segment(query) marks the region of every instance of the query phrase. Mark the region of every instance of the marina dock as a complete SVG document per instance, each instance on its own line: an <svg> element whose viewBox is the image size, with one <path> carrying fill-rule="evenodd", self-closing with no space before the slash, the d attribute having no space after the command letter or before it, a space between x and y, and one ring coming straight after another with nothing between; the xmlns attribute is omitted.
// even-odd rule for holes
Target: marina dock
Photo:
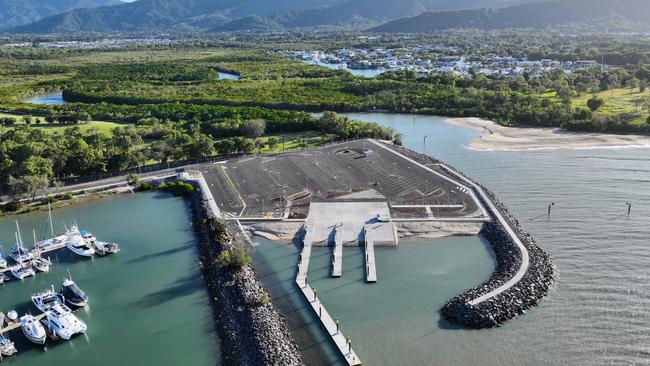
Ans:
<svg viewBox="0 0 650 366"><path fill-rule="evenodd" d="M338 325L327 311L316 295L316 293L307 282L307 278L309 263L313 241L310 228L305 227L305 233L303 243L303 249L300 254L300 262L298 266L298 273L296 279L296 283L318 317L334 343L349 366L361 365L361 361L351 347L351 343L341 332Z"/></svg>
<svg viewBox="0 0 650 366"><path fill-rule="evenodd" d="M344 226L340 225L335 228L335 246L333 255L332 266L332 270L331 277L341 277L342 275L343 239L343 227Z"/></svg>
<svg viewBox="0 0 650 366"><path fill-rule="evenodd" d="M375 262L374 241L369 231L364 227L365 246L366 278L366 282L373 283L377 281L376 268Z"/></svg>

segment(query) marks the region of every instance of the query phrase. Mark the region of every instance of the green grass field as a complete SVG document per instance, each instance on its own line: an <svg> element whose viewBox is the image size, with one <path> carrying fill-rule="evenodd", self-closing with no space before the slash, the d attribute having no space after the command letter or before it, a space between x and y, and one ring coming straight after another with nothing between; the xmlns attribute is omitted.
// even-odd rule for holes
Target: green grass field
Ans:
<svg viewBox="0 0 650 366"><path fill-rule="evenodd" d="M112 135L112 130L117 127L121 127L125 125L117 123L102 121L92 121L88 123L77 125L83 132L93 129L97 129L99 132L108 136ZM69 125L49 124L44 122L42 117L29 116L34 119L39 117L43 122L40 124L31 123L31 128L37 128L49 133L63 133L66 129L74 127ZM3 113L0 113L0 118L6 118L8 117L17 119L15 126L24 125L23 115L19 115ZM15 127L4 127L8 130Z"/></svg>
<svg viewBox="0 0 650 366"><path fill-rule="evenodd" d="M649 115L648 111L641 106L636 106L634 101L644 97L650 98L650 91L640 93L636 88L632 94L629 88L618 89L600 92L596 94L604 100L604 104L595 112L596 115L609 116L618 116L633 123L645 124ZM584 93L573 99L572 103L574 107L587 107L587 101L592 97L592 94Z"/></svg>
<svg viewBox="0 0 650 366"><path fill-rule="evenodd" d="M266 139L272 136L280 138L280 142L274 149L270 149L268 146L261 151L264 153L275 153L290 150L302 150L301 141L304 137L304 148L315 148L320 146L324 143L326 144L332 141L335 136L333 135L325 135L323 140L323 136L320 132L314 131L305 131L307 132L302 132L278 134L272 134L261 138ZM282 142L284 137L284 145Z"/></svg>

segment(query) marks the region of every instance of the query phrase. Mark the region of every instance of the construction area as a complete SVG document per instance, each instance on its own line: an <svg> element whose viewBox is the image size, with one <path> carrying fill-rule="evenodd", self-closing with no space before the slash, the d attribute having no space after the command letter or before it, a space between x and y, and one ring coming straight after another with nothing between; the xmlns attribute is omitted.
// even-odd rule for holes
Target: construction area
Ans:
<svg viewBox="0 0 650 366"><path fill-rule="evenodd" d="M398 246L400 236L419 236L476 235L491 218L475 190L469 187L469 183L450 173L446 166L434 161L425 165L408 156L410 151L374 140L358 140L326 146L320 149L263 156L247 156L202 166L199 182L206 200L217 217L236 222L240 229L271 239L302 243L295 282L348 365L360 365L361 361L351 346L350 340L339 331L338 325L321 302L308 280L311 253L314 246L326 246L331 248L330 274L333 279L343 277L343 247L363 245L364 255L365 281L372 284L378 281L374 249L379 246Z"/></svg>
<svg viewBox="0 0 650 366"><path fill-rule="evenodd" d="M359 140L327 146L321 149L264 156L248 156L218 163L203 171L203 175L220 210L229 218L235 218L258 234L274 239L293 239L306 227L311 228L314 245L327 245L335 242L335 235L340 236L344 246L364 242L365 230L372 230L375 246L395 246L403 234L436 236L435 231L445 232L439 236L477 233L481 224L489 219L484 208L470 189L449 177L435 164L425 166L403 155L393 147L373 140Z"/></svg>

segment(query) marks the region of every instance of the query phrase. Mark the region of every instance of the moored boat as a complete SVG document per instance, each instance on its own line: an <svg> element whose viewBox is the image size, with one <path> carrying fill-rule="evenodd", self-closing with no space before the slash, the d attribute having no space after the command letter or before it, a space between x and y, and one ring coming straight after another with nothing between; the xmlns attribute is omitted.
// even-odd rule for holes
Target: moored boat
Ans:
<svg viewBox="0 0 650 366"><path fill-rule="evenodd" d="M46 328L64 340L69 340L76 334L81 334L86 332L87 328L86 324L75 316L69 308L62 304L56 304L45 312L45 317L42 321Z"/></svg>
<svg viewBox="0 0 650 366"><path fill-rule="evenodd" d="M24 262L30 261L33 257L31 253L25 248L23 244L19 226L17 219L16 222L16 231L15 235L16 239L16 243L12 246L10 256L16 263L21 264Z"/></svg>
<svg viewBox="0 0 650 366"><path fill-rule="evenodd" d="M88 301L88 297L83 290L81 290L77 284L71 279L65 279L59 292L67 304L77 307L83 307L87 305Z"/></svg>
<svg viewBox="0 0 650 366"><path fill-rule="evenodd" d="M51 308L58 304L64 304L64 299L60 294L55 292L52 287L42 292L33 294L31 297L33 303L40 311L45 312Z"/></svg>
<svg viewBox="0 0 650 366"><path fill-rule="evenodd" d="M81 235L77 227L73 226L69 231L67 244L67 248L77 255L85 257L92 257L95 252L92 246L87 243Z"/></svg>
<svg viewBox="0 0 650 366"><path fill-rule="evenodd" d="M34 258L31 262L33 268L40 272L49 272L50 267L52 263L51 264L50 258L46 259L41 256L41 252L37 244L35 231L33 232L34 238L34 248L33 252L34 254Z"/></svg>
<svg viewBox="0 0 650 366"><path fill-rule="evenodd" d="M17 349L16 349L14 344L10 339L5 336L1 334L0 335L0 354L3 356L11 356L17 353Z"/></svg>
<svg viewBox="0 0 650 366"><path fill-rule="evenodd" d="M110 254L114 254L120 251L120 248L118 244L114 243L105 242L99 241L95 241L94 244L96 254L103 256Z"/></svg>
<svg viewBox="0 0 650 366"><path fill-rule="evenodd" d="M45 344L47 336L45 329L41 323L33 316L29 314L27 314L20 318L21 326L23 333L28 340L33 343L41 345Z"/></svg>
<svg viewBox="0 0 650 366"><path fill-rule="evenodd" d="M27 277L33 276L35 275L35 271L34 270L31 266L24 264L21 263L10 268L10 271L12 275L16 278L21 280Z"/></svg>

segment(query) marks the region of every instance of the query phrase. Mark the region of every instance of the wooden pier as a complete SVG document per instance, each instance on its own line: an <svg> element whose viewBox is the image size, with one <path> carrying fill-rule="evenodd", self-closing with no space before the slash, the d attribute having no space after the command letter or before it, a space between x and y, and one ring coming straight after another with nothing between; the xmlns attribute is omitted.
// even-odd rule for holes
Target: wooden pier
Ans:
<svg viewBox="0 0 650 366"><path fill-rule="evenodd" d="M339 351L349 366L361 365L361 361L351 347L351 343L343 334L339 328L339 324L333 320L332 316L327 311L316 295L316 293L307 282L307 278L309 263L313 241L311 231L306 226L303 247L300 256L300 262L298 266L298 273L296 279L296 283L315 313L320 319L321 323L328 333Z"/></svg>
<svg viewBox="0 0 650 366"><path fill-rule="evenodd" d="M340 225L335 228L335 246L333 255L332 266L332 270L331 277L342 277L342 268L343 246L343 227L344 226Z"/></svg>
<svg viewBox="0 0 650 366"><path fill-rule="evenodd" d="M366 279L367 283L372 283L377 282L376 267L375 262L374 241L370 232L367 228L364 228L365 245Z"/></svg>

